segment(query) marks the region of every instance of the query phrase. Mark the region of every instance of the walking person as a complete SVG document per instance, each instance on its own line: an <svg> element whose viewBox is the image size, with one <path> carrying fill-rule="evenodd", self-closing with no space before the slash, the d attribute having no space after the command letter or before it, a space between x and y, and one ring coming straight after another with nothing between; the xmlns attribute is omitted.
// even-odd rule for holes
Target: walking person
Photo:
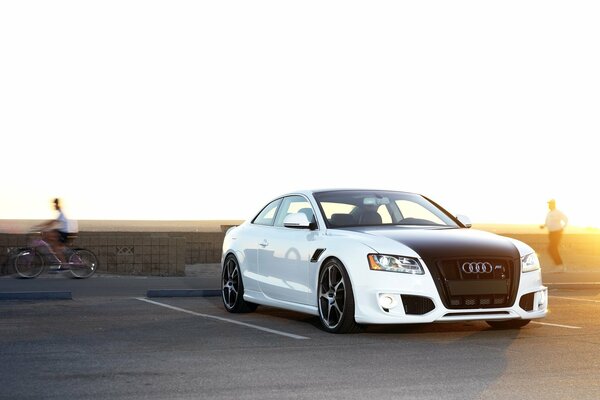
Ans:
<svg viewBox="0 0 600 400"><path fill-rule="evenodd" d="M549 241L548 251L556 266L560 268L562 272L566 272L566 268L559 252L559 246L562 238L563 232L568 223L568 219L565 214L556 208L556 201L552 199L548 201L548 208L549 210L546 217L545 224L539 227L548 229Z"/></svg>

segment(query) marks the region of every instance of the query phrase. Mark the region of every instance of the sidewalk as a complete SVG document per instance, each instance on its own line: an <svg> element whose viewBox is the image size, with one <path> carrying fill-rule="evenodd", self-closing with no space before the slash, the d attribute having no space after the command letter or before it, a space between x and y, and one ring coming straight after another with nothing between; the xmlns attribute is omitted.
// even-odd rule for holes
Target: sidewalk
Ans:
<svg viewBox="0 0 600 400"><path fill-rule="evenodd" d="M542 273L543 284L551 288L559 288L582 289L591 288L600 289L600 271L578 271L556 272L551 271Z"/></svg>
<svg viewBox="0 0 600 400"><path fill-rule="evenodd" d="M221 265L218 263L211 264L190 264L185 266L185 277L215 277L220 278L221 270Z"/></svg>

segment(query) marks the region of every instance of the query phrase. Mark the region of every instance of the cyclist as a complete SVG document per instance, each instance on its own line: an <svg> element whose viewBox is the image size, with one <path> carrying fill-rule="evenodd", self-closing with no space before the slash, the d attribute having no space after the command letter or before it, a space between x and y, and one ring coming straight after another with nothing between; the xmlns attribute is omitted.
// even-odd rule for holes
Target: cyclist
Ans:
<svg viewBox="0 0 600 400"><path fill-rule="evenodd" d="M55 255L61 263L65 262L64 251L66 245L71 235L70 222L66 217L61 207L59 198L55 198L53 201L54 208L58 213L56 219L46 221L38 226L43 230L48 230L45 235ZM55 269L58 269L58 265Z"/></svg>

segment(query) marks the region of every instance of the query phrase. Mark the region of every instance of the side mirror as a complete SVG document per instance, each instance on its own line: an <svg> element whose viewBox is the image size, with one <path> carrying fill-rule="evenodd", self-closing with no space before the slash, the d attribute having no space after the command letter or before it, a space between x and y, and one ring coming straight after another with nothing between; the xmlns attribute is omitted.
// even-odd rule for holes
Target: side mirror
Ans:
<svg viewBox="0 0 600 400"><path fill-rule="evenodd" d="M312 229L310 230L316 229L316 224L310 222L306 214L302 213L291 213L286 216L283 222L283 225L288 228L303 229Z"/></svg>
<svg viewBox="0 0 600 400"><path fill-rule="evenodd" d="M470 218L464 215L459 215L456 215L456 219L467 228L471 228L472 226L472 224Z"/></svg>

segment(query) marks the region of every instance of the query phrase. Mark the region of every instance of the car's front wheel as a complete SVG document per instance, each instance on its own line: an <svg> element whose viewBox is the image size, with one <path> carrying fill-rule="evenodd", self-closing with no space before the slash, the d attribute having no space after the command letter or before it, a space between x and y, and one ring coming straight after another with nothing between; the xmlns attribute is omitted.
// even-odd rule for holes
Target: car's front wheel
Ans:
<svg viewBox="0 0 600 400"><path fill-rule="evenodd" d="M244 289L239 264L235 256L231 255L226 257L223 267L222 274L222 299L226 310L232 313L241 313L256 311L257 305L256 304L248 302L243 299Z"/></svg>
<svg viewBox="0 0 600 400"><path fill-rule="evenodd" d="M347 272L341 262L332 258L324 264L319 275L318 308L320 321L324 330L333 333L347 333L362 331L362 326L356 323L354 319L355 304L352 286Z"/></svg>
<svg viewBox="0 0 600 400"><path fill-rule="evenodd" d="M510 320L490 320L486 321L488 325L495 329L501 330L510 329L518 329L523 327L529 324L530 320L526 319L514 319Z"/></svg>

